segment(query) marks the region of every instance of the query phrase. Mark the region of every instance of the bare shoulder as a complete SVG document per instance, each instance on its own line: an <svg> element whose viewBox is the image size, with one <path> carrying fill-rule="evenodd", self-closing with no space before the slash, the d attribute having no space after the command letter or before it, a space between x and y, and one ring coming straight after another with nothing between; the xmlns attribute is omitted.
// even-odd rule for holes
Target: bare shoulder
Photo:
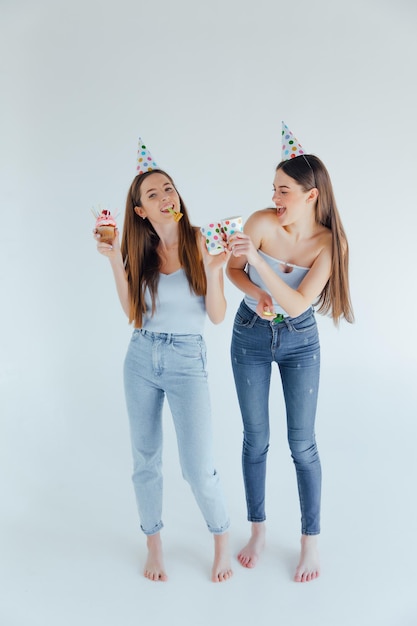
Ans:
<svg viewBox="0 0 417 626"><path fill-rule="evenodd" d="M276 224L276 220L274 218L276 215L276 209L271 208L267 208L256 211L250 215L245 224L245 233L248 230L252 232L255 231L259 232L270 228L272 224Z"/></svg>
<svg viewBox="0 0 417 626"><path fill-rule="evenodd" d="M320 225L319 229L318 229L314 238L314 247L316 251L316 256L325 257L331 257L332 253L332 243L333 237L332 233L330 229L324 226Z"/></svg>
<svg viewBox="0 0 417 626"><path fill-rule="evenodd" d="M259 210L251 214L244 226L244 231L251 239L256 248L261 248L272 227L273 221L273 216L277 213L275 209L266 208L266 209Z"/></svg>
<svg viewBox="0 0 417 626"><path fill-rule="evenodd" d="M323 247L328 248L328 246L331 250L333 237L332 231L327 227L322 225L321 224L317 234L318 240L322 243Z"/></svg>
<svg viewBox="0 0 417 626"><path fill-rule="evenodd" d="M252 213L246 222L257 222L261 223L270 221L276 214L276 209L271 207L266 208L258 210Z"/></svg>

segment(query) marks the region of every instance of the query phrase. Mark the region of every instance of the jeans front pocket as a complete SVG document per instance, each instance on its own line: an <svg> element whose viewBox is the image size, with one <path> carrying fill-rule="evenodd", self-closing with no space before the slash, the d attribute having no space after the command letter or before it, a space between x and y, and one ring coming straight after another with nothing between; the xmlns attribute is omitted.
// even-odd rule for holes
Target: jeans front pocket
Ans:
<svg viewBox="0 0 417 626"><path fill-rule="evenodd" d="M175 338L172 343L172 348L175 353L182 358L189 359L200 359L202 350L201 341L197 339L193 340L183 340Z"/></svg>
<svg viewBox="0 0 417 626"><path fill-rule="evenodd" d="M178 367L184 371L193 371L197 374L202 371L207 376L207 354L205 340L200 336L190 336L186 339L174 338L172 344L173 355Z"/></svg>
<svg viewBox="0 0 417 626"><path fill-rule="evenodd" d="M235 315L234 324L236 327L251 328L254 326L259 316L253 311L245 304L241 302L241 304Z"/></svg>
<svg viewBox="0 0 417 626"><path fill-rule="evenodd" d="M300 333L317 332L317 325L315 317L313 311L308 315L302 314L301 319L295 318L287 322L293 332Z"/></svg>

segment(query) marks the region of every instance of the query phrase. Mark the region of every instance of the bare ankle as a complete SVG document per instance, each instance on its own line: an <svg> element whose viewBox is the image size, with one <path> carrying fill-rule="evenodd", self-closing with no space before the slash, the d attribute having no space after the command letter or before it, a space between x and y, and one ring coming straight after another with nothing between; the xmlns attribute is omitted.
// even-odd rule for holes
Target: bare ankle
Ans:
<svg viewBox="0 0 417 626"><path fill-rule="evenodd" d="M252 522L251 528L251 532L253 536L265 536L266 532L266 527L265 522Z"/></svg>
<svg viewBox="0 0 417 626"><path fill-rule="evenodd" d="M160 534L158 531L158 533L151 535L147 535L147 546L149 550L151 550L155 548L162 547L162 543Z"/></svg>
<svg viewBox="0 0 417 626"><path fill-rule="evenodd" d="M247 568L251 568L255 567L264 548L266 528L264 522L253 522L251 528L251 536L248 542L238 554L237 558L241 565Z"/></svg>

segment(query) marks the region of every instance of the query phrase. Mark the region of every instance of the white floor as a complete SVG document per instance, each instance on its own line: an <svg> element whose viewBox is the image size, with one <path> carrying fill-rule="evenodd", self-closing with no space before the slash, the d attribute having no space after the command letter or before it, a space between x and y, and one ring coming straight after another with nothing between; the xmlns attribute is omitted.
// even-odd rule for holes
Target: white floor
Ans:
<svg viewBox="0 0 417 626"><path fill-rule="evenodd" d="M3 626L102 626L177 623L188 625L276 623L288 626L305 623L315 626L413 626L417 623L414 458L411 388L405 381L403 389L378 376L364 384L360 366L355 374L324 360L318 434L324 474L323 495L323 530L321 538L322 577L308 584L295 584L291 579L297 562L299 517L294 473L286 446L280 393L271 401L272 439L268 472L268 543L257 569L245 570L234 559L248 534L240 469L240 419L230 380L212 370L214 423L219 469L230 506L234 578L223 585L209 582L213 544L188 488L180 477L172 425L166 412L165 470L166 487L163 537L169 581L155 584L142 577L146 542L138 529L130 475L130 452L121 385L115 369L112 396L106 400L91 393L68 395L64 418L58 413L40 437L35 428L45 417L29 410L29 398L15 396L16 422L5 420L8 448L1 454L3 475L0 580L1 595L0 622ZM361 410L365 396L375 412L365 416ZM87 375L88 364L78 371L79 380Z"/></svg>

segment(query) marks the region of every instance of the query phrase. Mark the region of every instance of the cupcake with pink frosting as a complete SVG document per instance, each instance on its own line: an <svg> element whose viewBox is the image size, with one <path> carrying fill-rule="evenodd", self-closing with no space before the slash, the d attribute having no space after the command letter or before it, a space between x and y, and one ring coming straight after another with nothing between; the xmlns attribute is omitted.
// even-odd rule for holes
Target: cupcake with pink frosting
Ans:
<svg viewBox="0 0 417 626"><path fill-rule="evenodd" d="M117 226L115 218L108 209L103 209L100 213L92 211L96 218L95 233L100 235L100 242L110 244L113 242L115 235L115 230Z"/></svg>

